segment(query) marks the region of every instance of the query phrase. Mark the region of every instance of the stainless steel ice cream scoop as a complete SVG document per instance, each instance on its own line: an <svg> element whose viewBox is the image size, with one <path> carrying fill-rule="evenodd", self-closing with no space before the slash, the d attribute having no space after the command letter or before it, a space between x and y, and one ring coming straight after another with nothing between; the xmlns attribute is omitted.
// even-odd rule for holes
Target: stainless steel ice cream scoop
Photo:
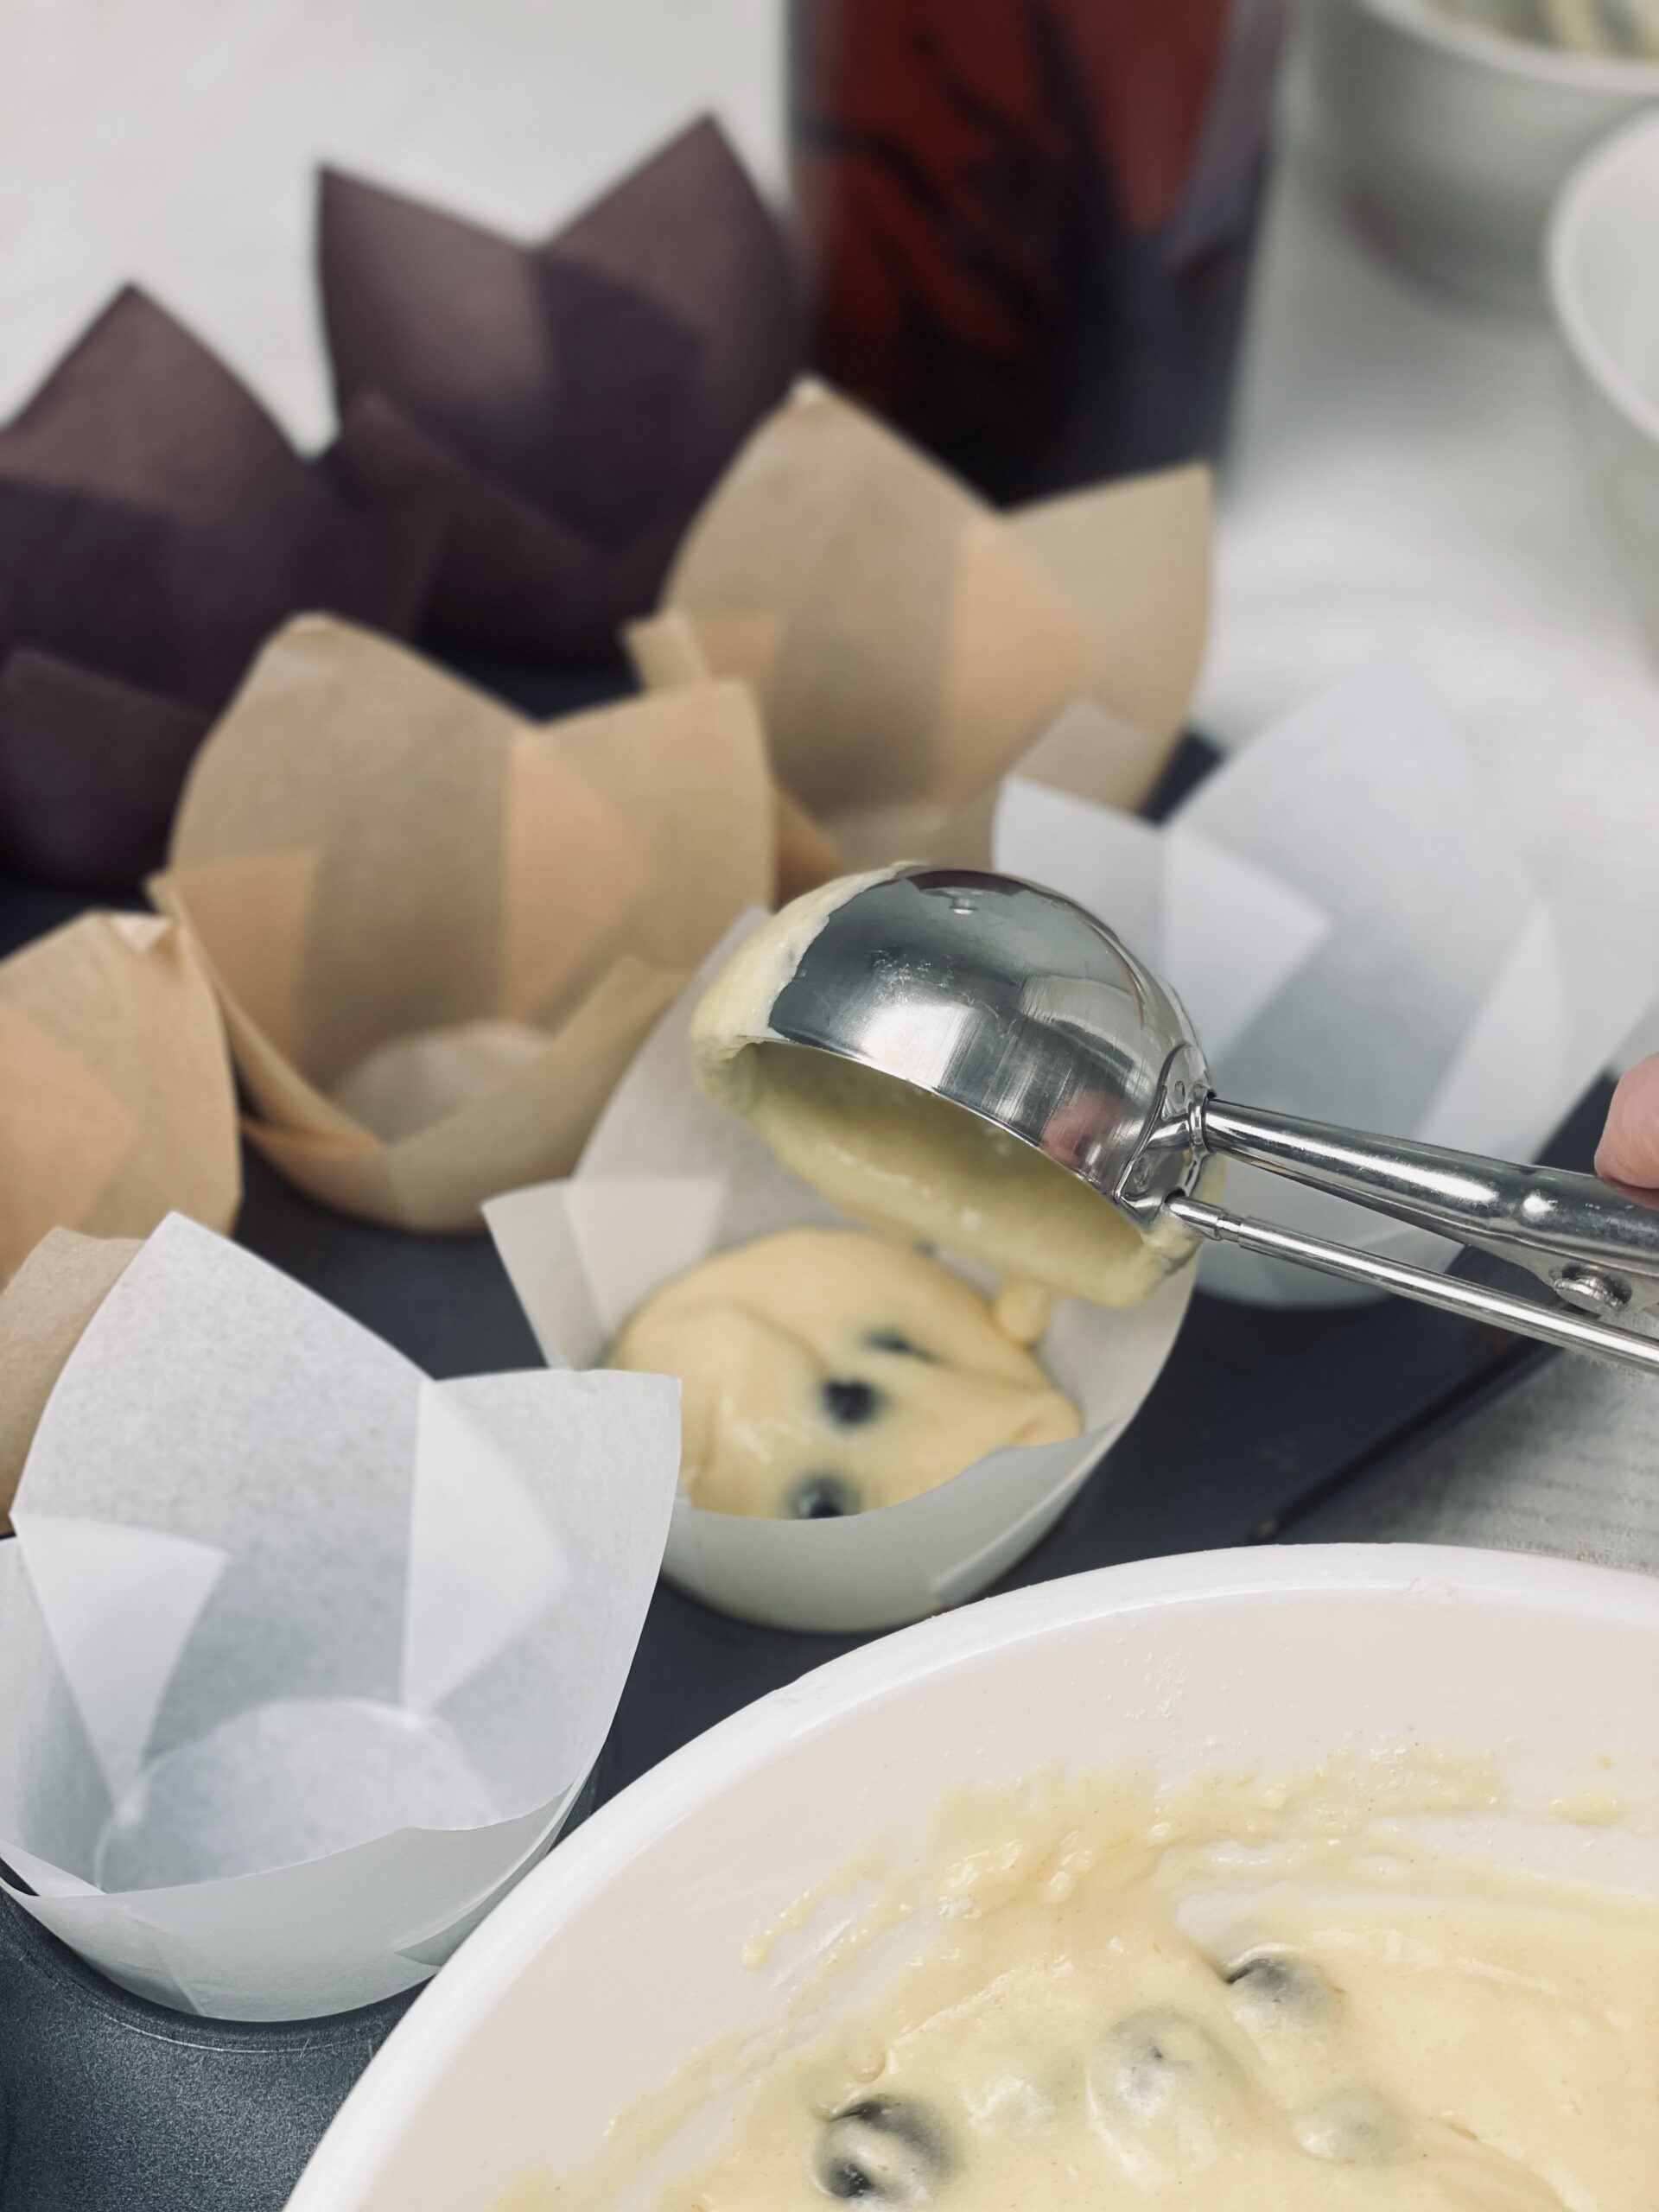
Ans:
<svg viewBox="0 0 1659 2212"><path fill-rule="evenodd" d="M1608 1325L1605 1315L1659 1308L1659 1205L1585 1175L1512 1164L1225 1103L1211 1091L1199 1043L1179 1001L1099 920L1067 899L1026 881L982 872L915 867L866 883L831 906L751 1024L753 1040L824 1051L937 1095L1039 1149L1163 1242L1173 1221L1197 1238L1225 1240L1559 1344L1659 1372L1659 1338ZM1547 1305L1230 1214L1197 1194L1205 1160L1229 1155L1522 1266L1548 1286L1556 1301Z"/></svg>

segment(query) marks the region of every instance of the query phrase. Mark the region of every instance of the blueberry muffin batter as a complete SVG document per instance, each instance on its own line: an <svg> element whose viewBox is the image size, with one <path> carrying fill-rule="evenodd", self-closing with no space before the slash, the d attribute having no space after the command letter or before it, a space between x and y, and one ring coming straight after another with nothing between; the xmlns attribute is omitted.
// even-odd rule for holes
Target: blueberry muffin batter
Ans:
<svg viewBox="0 0 1659 2212"><path fill-rule="evenodd" d="M690 1041L696 1079L709 1096L745 1121L780 1161L844 1212L886 1233L935 1245L1059 1294L1112 1309L1138 1305L1196 1250L1192 1234L1164 1217L1146 1234L1058 1161L1058 1155L1087 1145L1094 1115L1082 1111L1073 1130L1052 1130L1052 1159L926 1090L829 1053L767 1041L766 1024L774 999L831 912L885 872L840 880L791 903L741 943L709 986L692 1018Z"/></svg>
<svg viewBox="0 0 1659 2212"><path fill-rule="evenodd" d="M1016 1282L992 1306L963 1280L912 1248L850 1229L803 1228L769 1236L722 1253L658 1290L632 1315L611 1351L609 1365L677 1376L682 1382L682 1484L696 1505L728 1514L828 1519L899 1502L937 1486L995 1449L1073 1438L1083 1426L1076 1405L1054 1388L1028 1345L1046 1325L1047 1300Z"/></svg>
<svg viewBox="0 0 1659 2212"><path fill-rule="evenodd" d="M656 2199L658 2212L823 2212L829 2204L935 2205L947 2212L1649 2212L1659 2199L1659 1900L1581 1881L1506 1871L1473 1853L1429 1850L1409 1817L1378 1834L1370 1819L1398 1776L1359 1764L1305 1796L1249 1780L1197 1788L1180 1802L1096 1783L1054 1785L1046 1802L968 1800L943 1823L944 1850L925 1880L889 1899L889 1923L931 1909L942 1923L934 1946L873 2010L771 2069L712 2162ZM1481 1773L1443 1777L1446 1810L1482 1809ZM609 2181L556 2197L573 2211L625 2202Z"/></svg>

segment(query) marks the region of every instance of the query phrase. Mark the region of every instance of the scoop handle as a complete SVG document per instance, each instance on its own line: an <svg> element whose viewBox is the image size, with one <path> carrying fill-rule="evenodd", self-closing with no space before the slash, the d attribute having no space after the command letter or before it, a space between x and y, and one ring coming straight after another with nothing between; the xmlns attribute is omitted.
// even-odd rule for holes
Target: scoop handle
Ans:
<svg viewBox="0 0 1659 2212"><path fill-rule="evenodd" d="M1607 1315L1630 1307L1659 1309L1659 1195L1616 1188L1591 1175L1510 1163L1426 1144L1363 1133L1231 1104L1205 1095L1191 1108L1190 1133L1194 1152L1232 1157L1523 1267L1543 1281L1560 1298L1586 1312Z"/></svg>
<svg viewBox="0 0 1659 2212"><path fill-rule="evenodd" d="M1168 1213L1205 1240L1234 1243L1246 1250L1313 1267L1319 1271L1398 1294L1434 1307L1490 1323L1549 1344L1659 1375L1659 1339L1593 1320L1563 1309L1542 1306L1511 1294L1226 1213L1205 1203L1177 1195L1166 1202Z"/></svg>

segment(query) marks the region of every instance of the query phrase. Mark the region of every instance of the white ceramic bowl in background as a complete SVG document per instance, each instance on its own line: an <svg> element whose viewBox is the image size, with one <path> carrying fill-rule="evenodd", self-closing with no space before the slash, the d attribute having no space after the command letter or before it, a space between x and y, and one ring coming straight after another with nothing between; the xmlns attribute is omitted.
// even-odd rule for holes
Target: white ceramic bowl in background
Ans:
<svg viewBox="0 0 1659 2212"><path fill-rule="evenodd" d="M1572 175L1557 204L1548 238L1548 271L1552 306L1580 376L1586 434L1604 498L1613 519L1620 559L1655 658L1659 661L1659 115L1658 111L1628 126L1588 156Z"/></svg>
<svg viewBox="0 0 1659 2212"><path fill-rule="evenodd" d="M568 2171L596 2148L610 2118L713 2039L774 2020L798 1959L745 1971L743 1944L885 1834L916 1830L952 1783L1010 1782L1058 1760L1086 1768L1149 1757L1166 1777L1211 1768L1290 1766L1350 1742L1406 1739L1497 1750L1525 1805L1595 1775L1595 1755L1620 1754L1659 1785L1659 1581L1555 1561L1433 1548L1357 1546L1228 1553L1139 1563L1002 1596L870 1644L739 1713L632 1785L564 1843L486 1923L421 1999L349 2097L290 2201L289 2212L484 2212L525 2168Z"/></svg>
<svg viewBox="0 0 1659 2212"><path fill-rule="evenodd" d="M1402 258L1441 283L1484 299L1513 305L1535 305L1541 298L1542 242L1550 209L1564 178L1592 145L1643 107L1659 103L1659 64L1619 60L1532 44L1459 22L1436 11L1430 0L1312 0L1313 64L1341 168L1363 219Z"/></svg>

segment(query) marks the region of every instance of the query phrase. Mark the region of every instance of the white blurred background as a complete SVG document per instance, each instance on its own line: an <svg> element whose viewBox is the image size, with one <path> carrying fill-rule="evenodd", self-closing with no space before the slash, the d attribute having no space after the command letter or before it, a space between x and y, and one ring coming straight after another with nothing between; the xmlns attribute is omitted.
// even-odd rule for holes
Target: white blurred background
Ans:
<svg viewBox="0 0 1659 2212"><path fill-rule="evenodd" d="M677 126L703 110L716 111L769 193L783 192L782 0L0 0L0 414L11 411L120 281L143 282L228 359L303 444L322 441L330 416L311 271L313 168L324 158L529 237L545 232ZM1444 296L1395 267L1357 235L1325 178L1299 94L1291 99L1262 253L1221 533L1217 621L1198 720L1224 743L1241 742L1318 686L1379 658L1407 661L1427 677L1460 717L1549 882L1652 895L1659 806L1659 677L1639 648L1585 468L1565 359L1548 321Z"/></svg>

